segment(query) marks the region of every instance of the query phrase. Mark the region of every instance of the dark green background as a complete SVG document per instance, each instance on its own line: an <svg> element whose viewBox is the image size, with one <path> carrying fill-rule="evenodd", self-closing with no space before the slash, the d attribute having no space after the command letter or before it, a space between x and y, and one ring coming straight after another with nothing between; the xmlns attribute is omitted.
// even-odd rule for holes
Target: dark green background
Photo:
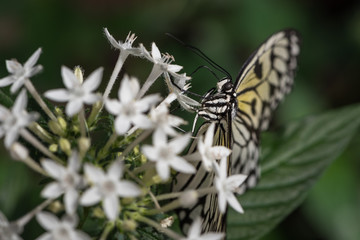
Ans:
<svg viewBox="0 0 360 240"><path fill-rule="evenodd" d="M258 45L274 32L289 27L297 29L302 34L302 47L298 71L293 92L279 108L271 127L273 131L292 120L331 109L359 102L360 76L360 4L355 1L342 1L310 0L302 1L270 0L211 1L199 0L177 1L164 1L144 0L122 1L110 0L102 1L90 0L65 1L45 0L24 1L16 0L2 0L0 4L0 62L0 77L6 76L5 59L17 58L22 63L40 46L44 49L39 61L45 68L43 73L33 78L34 84L41 93L50 88L61 87L60 65L71 67L81 65L87 74L100 66L105 67L103 83L108 80L118 54L112 50L102 32L102 27L108 27L110 32L118 39L123 40L130 30L139 36L136 43L142 42L150 50L151 42L155 41L162 52L168 52L176 57L176 63L184 66L184 71L190 73L198 66L206 64L203 60L168 37L163 33L171 33L184 41L201 49L212 59L225 68L235 77L244 61ZM360 239L359 224L360 220L359 133L348 149L327 171L311 191L307 200L274 231L263 239ZM39 179L36 174L30 172L21 164L12 161L3 149L0 161L0 210L6 213L10 220L16 219L39 203ZM193 76L193 92L202 94L215 85L216 79L208 72L203 70ZM151 68L151 64L132 58L124 67L125 71L142 79L147 76ZM32 239L40 233L35 222L25 229L26 233L25 239ZM165 88L160 81L151 91L158 91ZM102 84L101 91L106 87Z"/></svg>

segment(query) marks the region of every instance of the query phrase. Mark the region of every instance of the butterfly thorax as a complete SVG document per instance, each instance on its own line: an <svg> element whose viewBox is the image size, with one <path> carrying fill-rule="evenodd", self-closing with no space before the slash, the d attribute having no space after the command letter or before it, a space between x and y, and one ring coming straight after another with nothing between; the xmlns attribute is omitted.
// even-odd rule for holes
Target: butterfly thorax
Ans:
<svg viewBox="0 0 360 240"><path fill-rule="evenodd" d="M198 110L198 115L202 117L207 120L213 121L217 121L222 119L227 116L230 111L232 118L235 117L236 113L237 100L236 95L232 81L228 78L224 78L217 83L217 92L214 88L206 94L201 103L201 107L199 111Z"/></svg>

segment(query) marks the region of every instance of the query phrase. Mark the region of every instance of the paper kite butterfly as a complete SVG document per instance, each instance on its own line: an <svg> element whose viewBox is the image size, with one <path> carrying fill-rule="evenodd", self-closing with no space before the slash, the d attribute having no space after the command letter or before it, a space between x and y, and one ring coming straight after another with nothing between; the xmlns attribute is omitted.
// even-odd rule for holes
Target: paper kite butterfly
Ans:
<svg viewBox="0 0 360 240"><path fill-rule="evenodd" d="M300 38L298 32L290 28L276 33L269 37L248 59L242 67L234 83L230 75L218 81L217 87L207 92L202 99L200 108L195 109L198 115L206 120L197 131L195 139L189 149L190 154L196 150L198 137L204 134L212 122L216 123L214 135L214 145L221 145L233 150L229 160L229 174L243 174L248 175L246 182L241 185L240 193L255 186L260 176L259 159L259 140L260 132L267 129L272 113L286 94L290 92L292 87L300 48ZM226 231L226 215L222 215L219 211L217 198L216 194L208 194L200 199L194 207L183 209L178 213L182 229L186 232L189 226L198 215L203 219L202 232L212 231L221 232ZM181 191L209 187L213 184L214 172L206 172L199 161L196 165L197 171L196 175L178 174L172 191ZM210 60L213 66L220 67Z"/></svg>

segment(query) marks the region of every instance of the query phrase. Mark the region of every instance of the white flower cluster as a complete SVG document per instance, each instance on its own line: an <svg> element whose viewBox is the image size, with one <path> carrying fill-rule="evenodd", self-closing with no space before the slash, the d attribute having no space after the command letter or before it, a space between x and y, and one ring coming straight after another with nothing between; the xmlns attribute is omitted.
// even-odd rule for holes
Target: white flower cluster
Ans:
<svg viewBox="0 0 360 240"><path fill-rule="evenodd" d="M40 71L43 67L36 64L42 51L38 49L23 66L15 60L6 60L6 66L10 75L0 80L0 87L11 85L10 92L15 93L22 88L11 110L0 104L0 137L5 136L5 145L16 160L22 161L31 168L50 180L43 188L41 196L47 200L20 219L10 223L0 212L0 238L19 239L24 226L36 215L37 222L47 231L37 239L91 239L85 229L77 229L79 220L83 221L87 220L88 214L107 223L102 225L101 239L105 239L115 226L121 233L131 235L135 233L137 224L147 224L156 228L161 225L151 217L163 213L166 218L168 212L183 206L176 200L165 206L160 206L159 201L181 198L199 190L193 188L193 192L177 193L168 193L160 192L153 186L170 183L174 173L196 174L195 163L182 154L191 140L191 133L182 134L175 129L186 122L179 117L169 114L169 106L176 98L186 110L189 106L198 106L199 103L182 94L189 87L187 74L179 74L181 66L173 64L174 58L167 54L161 54L154 42L150 54L142 44L137 47L132 46L136 38L134 34L129 34L125 42L117 41L105 28L105 34L111 45L120 51L119 57L103 95L95 92L101 83L104 68L98 68L84 80L81 68L77 66L74 71L64 66L60 69L65 88L46 91L43 95L49 100L66 103L65 113L58 107L51 109L44 101L29 79ZM222 146L213 146L214 124L211 124L204 138L200 137L198 144L198 159L206 170L215 172L214 188L208 192L201 191L202 196L211 192L217 191L220 211L225 214L227 202L238 212L244 212L233 193L247 177L243 175L227 176L227 158L232 151ZM117 95L118 99L111 99L109 95L124 63L129 55L148 59L154 66L142 87L137 78L126 75L122 77ZM174 239L223 239L224 233L209 233L201 234L201 219L197 217L190 229L186 238L165 227L163 233ZM159 94L144 95L159 76L164 76L171 93L162 100ZM107 134L106 143L97 143L94 132L103 121L113 122L113 131ZM27 91L50 119L41 118L43 125L36 121L40 118L38 113L28 113L26 109L28 100ZM32 151L39 151L44 157L40 159L32 159ZM152 133L152 145L142 144ZM29 142L34 147L27 150L21 142ZM57 204L57 211L53 210ZM108 113L103 111L104 106ZM88 111L90 104L92 109ZM49 211L43 211L48 207Z"/></svg>

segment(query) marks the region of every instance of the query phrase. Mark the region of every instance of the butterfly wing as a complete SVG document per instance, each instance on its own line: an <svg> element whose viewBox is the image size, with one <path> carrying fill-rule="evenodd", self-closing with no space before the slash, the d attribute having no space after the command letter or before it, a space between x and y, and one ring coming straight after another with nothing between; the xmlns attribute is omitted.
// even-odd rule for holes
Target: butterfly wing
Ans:
<svg viewBox="0 0 360 240"><path fill-rule="evenodd" d="M226 228L226 214L221 214L218 207L218 203L217 194L207 194L199 199L195 205L189 208L179 209L178 214L183 232L187 232L189 227L195 218L196 219L199 215L203 220L202 231L205 232L213 231L218 232L225 232ZM176 182L173 187L173 191L177 192L195 189L207 188L212 186L215 175L214 172L208 172L201 166L202 162L200 161L195 163L197 171L195 175L179 173L176 178ZM228 124L229 119L223 119L217 123L216 122L214 133L214 140L213 145L225 146L230 148L232 144L231 135L231 125ZM204 136L211 123L212 122L204 122L200 127L196 134L196 136L191 145L188 152L192 153L196 151L198 140L200 136Z"/></svg>
<svg viewBox="0 0 360 240"><path fill-rule="evenodd" d="M242 189L243 192L248 188L255 186L260 174L258 165L259 151L259 135L261 131L267 129L272 113L283 98L291 90L295 73L299 51L300 38L298 33L294 30L290 30L281 31L272 35L253 53L243 66L235 83L238 107L236 115L232 123L232 130L234 142L232 156L232 174L242 173L248 175L248 178Z"/></svg>

